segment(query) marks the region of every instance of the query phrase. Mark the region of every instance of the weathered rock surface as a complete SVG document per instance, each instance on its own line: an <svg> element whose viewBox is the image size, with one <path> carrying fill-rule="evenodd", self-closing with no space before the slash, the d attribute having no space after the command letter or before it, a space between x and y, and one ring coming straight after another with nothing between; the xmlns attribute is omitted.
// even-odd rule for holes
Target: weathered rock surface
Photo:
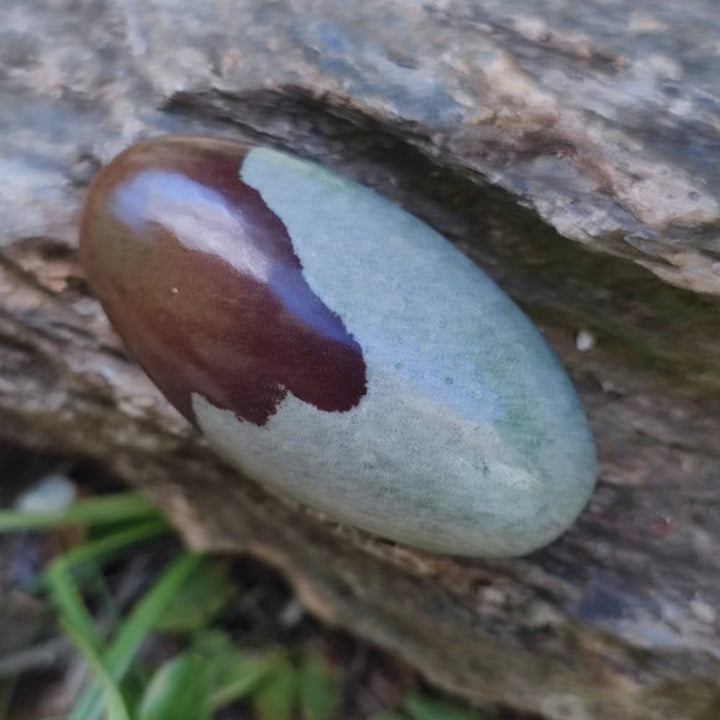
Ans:
<svg viewBox="0 0 720 720"><path fill-rule="evenodd" d="M27 2L7 0L0 5L0 334L0 436L24 444L94 458L157 498L197 547L252 552L285 569L312 610L404 655L436 683L482 704L501 704L559 719L713 720L720 715L720 399L720 289L718 193L720 174L720 17L712 0L583 3L518 0L335 3L330 0L166 2L131 0ZM572 372L599 442L600 488L576 527L552 547L517 562L456 561L409 551L335 526L312 513L271 498L221 465L126 357L82 279L76 258L77 217L84 190L98 168L129 143L164 131L260 138L341 170L399 202L459 244L528 310ZM598 339L590 351L578 351L574 334L582 330Z"/></svg>

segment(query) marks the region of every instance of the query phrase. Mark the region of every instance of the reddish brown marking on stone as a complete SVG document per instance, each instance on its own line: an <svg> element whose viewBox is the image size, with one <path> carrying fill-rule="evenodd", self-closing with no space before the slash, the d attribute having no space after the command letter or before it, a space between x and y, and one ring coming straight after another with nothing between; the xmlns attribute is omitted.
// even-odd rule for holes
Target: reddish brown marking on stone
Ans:
<svg viewBox="0 0 720 720"><path fill-rule="evenodd" d="M240 167L250 147L239 143L201 138L169 138L135 145L110 163L92 184L84 210L81 229L81 256L90 280L112 322L140 364L175 407L194 423L191 394L196 391L214 405L259 425L265 424L288 392L324 411L346 411L356 406L366 391L366 368L360 346L346 330L339 316L327 308L306 282L286 228L264 202L259 193L239 179ZM245 267L243 271L231 264L233 259Z"/></svg>

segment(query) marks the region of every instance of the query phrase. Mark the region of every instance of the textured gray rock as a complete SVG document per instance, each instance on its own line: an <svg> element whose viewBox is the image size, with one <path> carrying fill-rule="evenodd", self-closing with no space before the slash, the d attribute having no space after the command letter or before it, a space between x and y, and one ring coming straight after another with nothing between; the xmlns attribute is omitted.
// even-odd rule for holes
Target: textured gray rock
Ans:
<svg viewBox="0 0 720 720"><path fill-rule="evenodd" d="M197 546L250 550L285 569L313 610L403 654L435 682L476 701L541 712L549 718L712 720L720 714L720 524L718 435L720 431L718 185L720 170L720 18L713 0L667 2L512 0L336 3L330 0L168 2L131 0L28 2L6 0L0 6L0 346L0 435L23 443L96 458L159 498ZM75 260L77 212L86 184L99 166L132 141L163 132L253 136L319 160L379 189L456 241L530 312L574 375L599 444L600 489L576 528L552 547L523 561L490 563L453 562L386 546L269 499L252 486L231 479L122 354L94 300L85 292ZM584 329L598 338L590 352L577 351L572 334Z"/></svg>
<svg viewBox="0 0 720 720"><path fill-rule="evenodd" d="M663 2L589 2L579 12L573 1L505 0L434 2L416 5L398 1L339 4L323 0L211 2L200 5L154 1L34 4L11 0L3 4L2 63L5 90L18 94L3 106L3 125L16 126L22 115L24 132L3 140L8 152L32 147L36 161L48 145L54 149L56 174L66 175L68 156L81 148L103 160L130 141L171 125L161 110L183 98L209 117L225 104L237 102L227 118L252 123L255 130L286 140L278 126L293 122L285 113L268 108L276 121L261 127L251 121L255 107L241 108L258 93L276 91L291 98L316 100L378 122L445 164L477 173L531 207L562 234L606 251L637 258L659 275L685 287L717 294L720 288L717 260L720 205L715 192L720 175L717 165L720 57L717 50L720 21L707 0L691 0L679 7ZM15 158L29 174L34 166ZM92 130L102 125L102 137Z"/></svg>

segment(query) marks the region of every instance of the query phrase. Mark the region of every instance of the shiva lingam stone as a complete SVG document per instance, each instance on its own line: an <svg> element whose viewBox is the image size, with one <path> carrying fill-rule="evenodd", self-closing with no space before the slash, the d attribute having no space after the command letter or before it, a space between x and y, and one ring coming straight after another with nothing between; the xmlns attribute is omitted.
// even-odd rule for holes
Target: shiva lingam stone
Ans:
<svg viewBox="0 0 720 720"><path fill-rule="evenodd" d="M592 492L596 471L595 450L583 410L568 377L536 328L509 298L470 259L430 227L375 192L318 165L272 148L212 138L166 137L131 146L102 170L89 191L81 226L81 256L90 281L110 319L136 359L170 402L204 433L213 447L247 476L318 509L337 520L395 540L432 551L490 557L522 555L553 540L574 521Z"/></svg>

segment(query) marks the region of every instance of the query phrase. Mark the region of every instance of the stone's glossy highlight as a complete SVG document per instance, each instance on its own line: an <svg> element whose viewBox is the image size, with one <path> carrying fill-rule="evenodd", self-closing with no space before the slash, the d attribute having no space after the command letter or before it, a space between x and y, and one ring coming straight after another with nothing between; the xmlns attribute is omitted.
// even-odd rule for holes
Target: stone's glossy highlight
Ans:
<svg viewBox="0 0 720 720"><path fill-rule="evenodd" d="M595 478L595 453L586 420L568 378L534 327L510 300L470 260L429 227L375 193L318 166L272 149L204 138L165 138L132 147L102 171L89 193L82 224L81 253L91 281L111 319L138 360L173 404L201 429L216 448L251 477L350 524L427 549L466 555L506 556L524 554L554 539L573 521L589 497Z"/></svg>

